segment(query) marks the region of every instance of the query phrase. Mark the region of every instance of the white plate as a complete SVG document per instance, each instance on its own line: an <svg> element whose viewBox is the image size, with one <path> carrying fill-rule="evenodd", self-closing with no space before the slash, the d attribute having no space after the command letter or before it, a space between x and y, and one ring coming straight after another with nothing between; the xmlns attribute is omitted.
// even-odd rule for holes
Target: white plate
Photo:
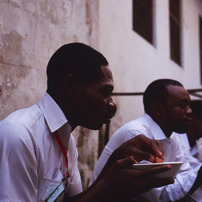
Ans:
<svg viewBox="0 0 202 202"><path fill-rule="evenodd" d="M166 178L174 178L175 175L178 170L183 163L184 162L165 162L163 163L155 163L133 164L133 167L136 169L146 169L158 166L165 165L171 165L171 169L170 170L159 173L153 176L155 178L161 179Z"/></svg>

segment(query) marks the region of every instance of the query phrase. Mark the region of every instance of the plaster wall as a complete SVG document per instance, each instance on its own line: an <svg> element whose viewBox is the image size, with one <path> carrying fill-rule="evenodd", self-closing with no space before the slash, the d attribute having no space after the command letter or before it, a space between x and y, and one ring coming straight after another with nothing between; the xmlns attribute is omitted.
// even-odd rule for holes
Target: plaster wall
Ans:
<svg viewBox="0 0 202 202"><path fill-rule="evenodd" d="M146 88L153 80L161 78L170 78L178 80L188 89L193 88L201 88L200 81L200 69L199 46L199 16L202 16L202 0L182 0L182 6L181 10L182 14L182 65L180 66L170 59L169 36L169 8L168 1L154 0L154 45L150 44L132 29L132 1L112 0L101 0L99 6L100 20L99 33L99 47L108 59L114 76L114 81L115 87L114 92L143 92ZM138 117L144 113L142 101L142 96L113 96L119 107L116 115L112 120L110 127L110 135L119 127L126 122Z"/></svg>

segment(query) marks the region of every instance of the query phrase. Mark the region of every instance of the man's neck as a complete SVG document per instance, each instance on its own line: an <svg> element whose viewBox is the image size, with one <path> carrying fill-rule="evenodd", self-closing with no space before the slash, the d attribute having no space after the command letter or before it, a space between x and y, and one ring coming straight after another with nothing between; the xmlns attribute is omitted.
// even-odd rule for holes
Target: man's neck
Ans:
<svg viewBox="0 0 202 202"><path fill-rule="evenodd" d="M166 127L164 123L162 123L162 121L154 117L153 117L150 115L152 119L157 123L155 124L159 124L158 125L161 129L167 138L169 138L171 136L172 132L170 129L166 129Z"/></svg>

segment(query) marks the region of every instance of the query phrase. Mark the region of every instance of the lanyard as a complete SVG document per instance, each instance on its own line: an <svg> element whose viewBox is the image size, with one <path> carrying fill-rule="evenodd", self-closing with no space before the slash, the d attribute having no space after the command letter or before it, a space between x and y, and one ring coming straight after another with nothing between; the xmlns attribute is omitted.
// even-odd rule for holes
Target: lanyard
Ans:
<svg viewBox="0 0 202 202"><path fill-rule="evenodd" d="M59 136L57 132L54 132L54 134L56 138L62 152L65 158L65 166L67 169L67 177L66 175L67 178L71 176L70 175L68 171L68 163L67 152L64 147Z"/></svg>

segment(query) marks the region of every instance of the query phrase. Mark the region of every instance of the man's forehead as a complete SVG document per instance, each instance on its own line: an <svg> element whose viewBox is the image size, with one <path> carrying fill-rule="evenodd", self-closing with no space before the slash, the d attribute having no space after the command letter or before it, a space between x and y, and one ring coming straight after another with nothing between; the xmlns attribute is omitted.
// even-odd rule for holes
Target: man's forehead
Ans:
<svg viewBox="0 0 202 202"><path fill-rule="evenodd" d="M182 86L173 85L170 85L166 86L166 87L168 95L168 97L170 97L178 99L186 99L190 100L190 97L188 91Z"/></svg>
<svg viewBox="0 0 202 202"><path fill-rule="evenodd" d="M111 89L109 88L113 89L114 87L114 85L111 71L110 70L108 67L109 66L101 66L101 74L97 77L94 79L92 83L90 83L90 85L101 88L106 88Z"/></svg>
<svg viewBox="0 0 202 202"><path fill-rule="evenodd" d="M112 79L113 75L112 77L112 73L109 67L110 66L101 66L101 71L104 77L111 78Z"/></svg>
<svg viewBox="0 0 202 202"><path fill-rule="evenodd" d="M108 66L101 66L101 73L99 77L96 82L98 83L102 83L104 85L113 85L113 80L112 73Z"/></svg>

